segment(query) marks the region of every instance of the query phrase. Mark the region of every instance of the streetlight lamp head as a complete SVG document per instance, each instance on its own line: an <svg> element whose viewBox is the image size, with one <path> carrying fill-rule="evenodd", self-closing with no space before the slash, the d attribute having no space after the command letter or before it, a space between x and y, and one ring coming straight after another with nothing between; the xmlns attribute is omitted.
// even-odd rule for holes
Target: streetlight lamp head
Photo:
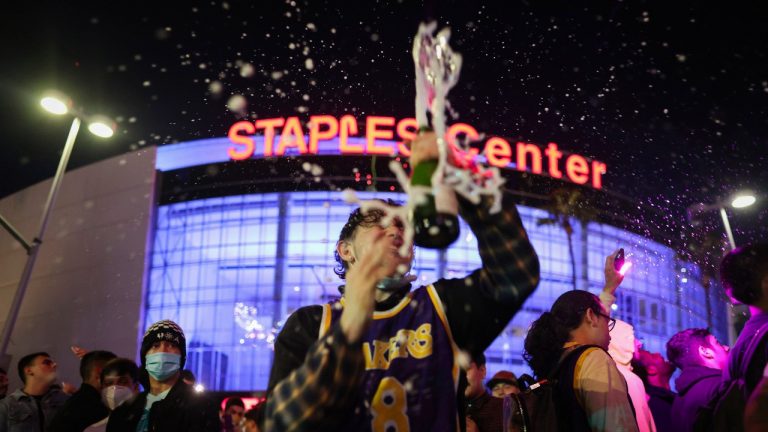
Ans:
<svg viewBox="0 0 768 432"><path fill-rule="evenodd" d="M41 106L47 111L56 115L62 115L68 113L72 106L72 102L70 98L58 91L51 90L46 92L40 102Z"/></svg>
<svg viewBox="0 0 768 432"><path fill-rule="evenodd" d="M742 208L750 206L756 202L756 197L749 193L746 193L735 196L730 205L735 208Z"/></svg>
<svg viewBox="0 0 768 432"><path fill-rule="evenodd" d="M104 138L108 138L113 136L116 126L116 125L112 120L107 117L99 115L89 117L88 122L89 120L88 128L90 132L97 136Z"/></svg>

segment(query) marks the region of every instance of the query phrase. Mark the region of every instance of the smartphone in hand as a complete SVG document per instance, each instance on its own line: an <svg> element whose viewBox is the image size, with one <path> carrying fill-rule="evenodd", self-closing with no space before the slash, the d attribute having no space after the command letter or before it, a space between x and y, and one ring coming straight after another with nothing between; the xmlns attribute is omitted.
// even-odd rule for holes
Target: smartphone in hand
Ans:
<svg viewBox="0 0 768 432"><path fill-rule="evenodd" d="M620 248L616 255L614 259L614 267L617 272L623 276L625 275L627 271L632 267L632 263L625 260L624 248Z"/></svg>
<svg viewBox="0 0 768 432"><path fill-rule="evenodd" d="M614 269L618 272L620 272L625 262L624 248L620 248L614 258Z"/></svg>

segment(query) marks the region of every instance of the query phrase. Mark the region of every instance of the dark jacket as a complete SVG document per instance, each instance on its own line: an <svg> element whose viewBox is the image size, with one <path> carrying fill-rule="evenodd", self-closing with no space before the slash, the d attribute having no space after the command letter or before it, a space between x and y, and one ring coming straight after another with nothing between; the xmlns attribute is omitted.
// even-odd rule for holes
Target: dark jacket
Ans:
<svg viewBox="0 0 768 432"><path fill-rule="evenodd" d="M477 424L479 432L499 432L504 430L503 417L504 399L494 397L484 392L482 395L469 401L466 408L466 416L472 419Z"/></svg>
<svg viewBox="0 0 768 432"><path fill-rule="evenodd" d="M109 415L109 410L102 402L100 392L90 385L83 383L79 390L67 400L63 407L58 412L53 419L49 428L49 432L81 432L87 427L105 418Z"/></svg>
<svg viewBox="0 0 768 432"><path fill-rule="evenodd" d="M164 399L153 404L150 411L148 431L153 432L218 432L221 428L218 412L218 406L213 400L203 394L195 392L193 388L179 379ZM134 399L123 404L113 411L109 418L107 432L135 432L143 413L146 402L147 392L143 392Z"/></svg>
<svg viewBox="0 0 768 432"><path fill-rule="evenodd" d="M762 312L752 316L745 324L736 342L729 353L728 370L731 371L731 379L741 378L745 380L747 394L745 394L745 399L750 395L762 377L764 368L768 360L768 321L768 313ZM760 341L754 353L751 358L746 358L750 342L756 337L760 337Z"/></svg>
<svg viewBox="0 0 768 432"><path fill-rule="evenodd" d="M650 385L646 385L646 392L649 397L648 404L654 419L654 422L656 426L657 432L677 432L672 425L672 409L674 401L677 395L673 392L667 389Z"/></svg>
<svg viewBox="0 0 768 432"><path fill-rule="evenodd" d="M692 430L696 415L698 410L707 404L717 390L722 380L722 371L702 366L689 366L683 370L681 374L675 381L678 396L673 403L672 412L674 412L672 419L672 425L675 431L680 432L687 432Z"/></svg>

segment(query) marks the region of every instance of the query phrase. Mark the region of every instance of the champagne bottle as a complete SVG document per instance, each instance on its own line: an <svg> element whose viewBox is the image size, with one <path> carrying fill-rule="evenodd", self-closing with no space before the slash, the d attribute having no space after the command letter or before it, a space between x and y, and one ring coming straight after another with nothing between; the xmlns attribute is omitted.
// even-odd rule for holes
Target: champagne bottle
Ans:
<svg viewBox="0 0 768 432"><path fill-rule="evenodd" d="M429 159L419 162L413 169L411 180L411 199L414 199L414 205L411 216L414 232L414 244L421 247L433 249L444 249L454 242L458 237L460 229L458 217L458 203L455 193L452 188L442 185L432 185L432 176L438 166L438 159Z"/></svg>

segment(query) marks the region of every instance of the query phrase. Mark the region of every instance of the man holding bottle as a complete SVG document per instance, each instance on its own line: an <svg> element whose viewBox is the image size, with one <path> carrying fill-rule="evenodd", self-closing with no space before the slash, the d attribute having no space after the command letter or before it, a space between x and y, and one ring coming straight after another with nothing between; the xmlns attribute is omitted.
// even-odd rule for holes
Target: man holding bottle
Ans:
<svg viewBox="0 0 768 432"><path fill-rule="evenodd" d="M459 412L464 388L459 383L460 352L482 352L492 343L537 286L539 279L539 264L514 205L508 201L496 215L488 212L492 203L487 199L476 205L459 199L459 212L477 237L482 266L464 278L440 280L412 291L408 275L412 262L412 249L403 257L399 252L404 241L402 221L380 226L384 212L354 210L341 232L335 253L338 265L335 271L346 282L341 301L298 309L287 321L275 343L275 355L268 390L265 420L266 430L386 430L394 426L400 431L463 429L464 414ZM433 163L438 153L435 133L421 133L412 144L410 162L416 173L421 162ZM434 225L425 228L436 235L454 228Z"/></svg>

